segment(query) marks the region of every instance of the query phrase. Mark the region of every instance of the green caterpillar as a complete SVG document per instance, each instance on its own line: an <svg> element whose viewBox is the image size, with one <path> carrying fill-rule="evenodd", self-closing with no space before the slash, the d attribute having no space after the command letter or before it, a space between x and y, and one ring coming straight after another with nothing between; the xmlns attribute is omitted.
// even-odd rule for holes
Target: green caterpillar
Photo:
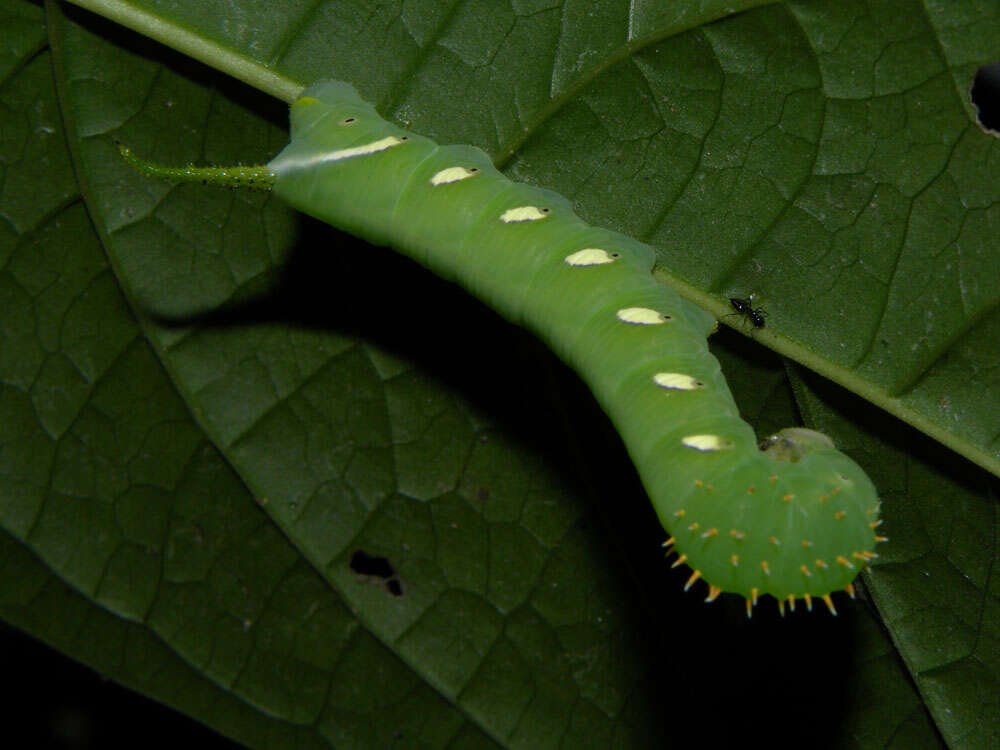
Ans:
<svg viewBox="0 0 1000 750"><path fill-rule="evenodd" d="M758 443L751 427L743 421L705 338L716 328L714 318L653 279L654 250L626 236L585 224L560 194L507 180L478 147L440 145L383 120L347 83L326 81L312 85L291 105L291 143L266 167L166 169L137 159L122 147L123 156L143 172L157 177L267 189L300 210L376 244L392 246L447 279L460 284L510 320L533 331L581 375L620 432L669 538L663 545L678 555L673 565L687 564L692 570L686 589L702 578L708 585L708 602L727 591L745 596L748 616L760 595L774 595L782 609L802 598L811 610L812 597L821 597L836 615L830 593L843 588L853 595L852 579L876 554L879 504L874 486L862 470L820 433L793 427Z"/></svg>

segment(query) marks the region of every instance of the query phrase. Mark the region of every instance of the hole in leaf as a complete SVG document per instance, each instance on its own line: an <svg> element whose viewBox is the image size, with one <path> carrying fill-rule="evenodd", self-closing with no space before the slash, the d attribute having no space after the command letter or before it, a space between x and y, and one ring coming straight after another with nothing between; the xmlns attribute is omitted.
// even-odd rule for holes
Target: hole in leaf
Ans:
<svg viewBox="0 0 1000 750"><path fill-rule="evenodd" d="M971 100L978 112L978 119L983 127L996 133L1000 133L1000 62L980 67L976 74L970 93Z"/></svg>
<svg viewBox="0 0 1000 750"><path fill-rule="evenodd" d="M383 579L388 579L395 575L395 571L386 557L374 556L368 554L362 550L357 550L352 555L350 563L351 569L356 573L363 576L372 576Z"/></svg>
<svg viewBox="0 0 1000 750"><path fill-rule="evenodd" d="M392 578L386 582L385 587L387 592L391 595L395 597L403 596L404 592L401 581L397 578Z"/></svg>

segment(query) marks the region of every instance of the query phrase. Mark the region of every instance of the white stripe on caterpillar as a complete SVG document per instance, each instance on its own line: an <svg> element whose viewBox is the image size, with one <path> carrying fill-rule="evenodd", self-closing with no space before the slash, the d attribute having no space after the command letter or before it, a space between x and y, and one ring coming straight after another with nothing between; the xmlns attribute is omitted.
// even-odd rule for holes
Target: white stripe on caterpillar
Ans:
<svg viewBox="0 0 1000 750"><path fill-rule="evenodd" d="M633 307L620 309L616 314L617 318L623 322L635 325L656 325L663 324L672 318L650 308Z"/></svg>
<svg viewBox="0 0 1000 750"><path fill-rule="evenodd" d="M402 144L408 140L406 136L387 136L387 137L359 146L326 153L320 153L307 157L276 159L270 164L275 172L300 169L306 169L323 164L331 163L360 156L381 152Z"/></svg>
<svg viewBox="0 0 1000 750"><path fill-rule="evenodd" d="M659 386L666 389L681 390L696 390L704 387L704 383L689 375L678 373L660 372L653 375L653 381Z"/></svg>
<svg viewBox="0 0 1000 750"><path fill-rule="evenodd" d="M728 440L718 435L710 434L701 434L683 437L681 442L687 447L703 452L710 452L727 449L732 447L732 443Z"/></svg>
<svg viewBox="0 0 1000 750"><path fill-rule="evenodd" d="M549 208L540 208L536 206L521 206L509 209L501 215L500 220L505 223L516 223L540 220L546 218L549 214Z"/></svg>
<svg viewBox="0 0 1000 750"><path fill-rule="evenodd" d="M586 248L575 252L565 258L565 263L572 266L587 266L605 264L614 262L617 258L618 254L608 253L606 250L597 248Z"/></svg>
<svg viewBox="0 0 1000 750"><path fill-rule="evenodd" d="M442 170L433 175L430 180L431 185L436 186L455 183L472 177L479 173L478 167L468 168L458 166L454 166Z"/></svg>

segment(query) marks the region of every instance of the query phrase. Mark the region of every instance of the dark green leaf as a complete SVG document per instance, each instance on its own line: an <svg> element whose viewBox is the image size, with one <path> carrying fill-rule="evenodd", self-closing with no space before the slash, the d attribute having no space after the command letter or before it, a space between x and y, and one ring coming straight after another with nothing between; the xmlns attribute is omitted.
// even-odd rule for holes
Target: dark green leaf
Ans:
<svg viewBox="0 0 1000 750"><path fill-rule="evenodd" d="M322 742L382 747L387 715L413 717L402 736L431 745L473 746L486 732L510 745L687 745L713 728L742 737L763 714L802 741L823 726L836 746L936 747L940 739L891 648L864 607L838 602L843 618L743 619L740 604L722 601L709 610L678 593L683 574L666 572L655 551L660 533L616 439L572 376L471 301L391 255L297 220L267 198L153 184L131 173L115 156L112 134L149 157L172 163L264 161L284 143L284 109L210 71L78 12L57 49L64 116L53 108L38 9L18 0L5 0L12 9L3 88L0 216L3 306L0 507L7 532L85 596L81 610L120 614L221 696L234 695ZM721 315L730 294L760 293L771 317L755 338L845 383L982 461L995 460L995 281L995 140L978 130L964 95L975 69L1000 47L998 16L968 1L922 11L913 2L761 4L694 3L562 4L424 3L360 8L346 4L199 3L86 3L148 31L156 9L158 38L282 97L317 76L349 79L383 111L440 140L473 142L490 150L513 176L570 194L587 218L648 239L661 250L662 276ZM945 581L956 554L972 588L952 585L937 631L920 586L889 585L877 567L873 593L940 729L954 745L977 746L997 732L976 719L997 713L987 572L995 550L971 533L947 538L948 553L922 558L931 576ZM934 509L878 466L875 451L855 451L886 493L887 528L919 529L925 518L948 518L950 528L981 528L982 495L962 496L960 471L938 472ZM763 433L794 421L794 403L781 376L751 346L723 357L740 405ZM177 705L248 744L267 745L236 712L209 716ZM104 669L102 663L11 605L2 615ZM94 236L58 138L68 123ZM339 615L309 635L266 623L308 621L318 605ZM126 669L114 676L164 700L182 679L136 681ZM359 573L358 550L389 565L399 580ZM957 621L965 634L937 657L926 646ZM276 597L291 571L309 584ZM220 449L241 477L229 475L205 438ZM874 432L884 442L899 428L887 419ZM579 444L566 449L564 424Z"/></svg>

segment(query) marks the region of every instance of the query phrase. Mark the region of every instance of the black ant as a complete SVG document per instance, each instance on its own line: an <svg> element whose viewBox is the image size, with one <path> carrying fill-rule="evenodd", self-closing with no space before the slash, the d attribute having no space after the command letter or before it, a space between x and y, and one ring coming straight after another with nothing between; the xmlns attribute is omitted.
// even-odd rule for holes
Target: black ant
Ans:
<svg viewBox="0 0 1000 750"><path fill-rule="evenodd" d="M765 327L765 319L767 316L767 312L761 308L753 308L753 295L751 294L749 298L730 298L730 302L736 313L743 316L749 320L755 329L757 329Z"/></svg>

